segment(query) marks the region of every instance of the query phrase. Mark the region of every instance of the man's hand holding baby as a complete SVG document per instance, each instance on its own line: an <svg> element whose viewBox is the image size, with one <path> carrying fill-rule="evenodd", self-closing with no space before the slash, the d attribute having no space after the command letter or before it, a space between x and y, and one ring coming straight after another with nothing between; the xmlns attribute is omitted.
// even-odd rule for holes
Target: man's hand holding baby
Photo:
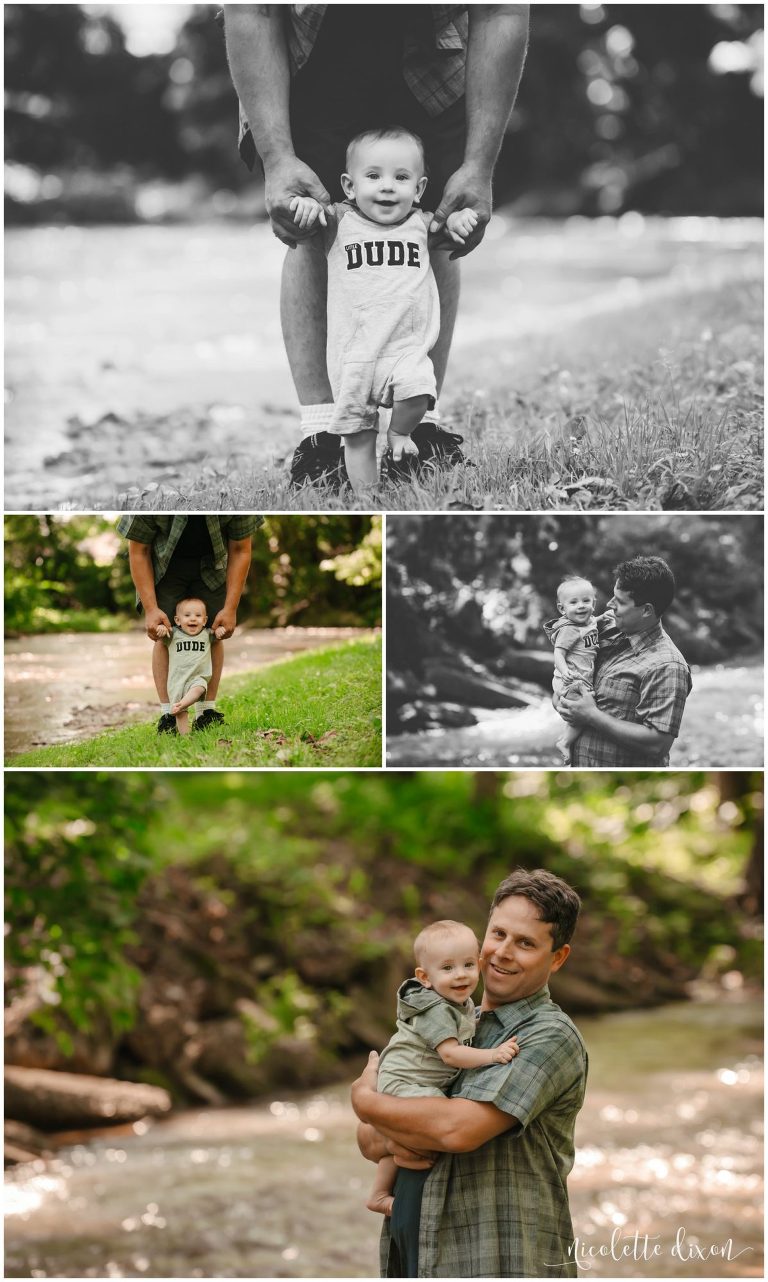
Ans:
<svg viewBox="0 0 768 1282"><path fill-rule="evenodd" d="M219 640L227 639L233 635L236 625L236 613L234 609L229 608L225 605L216 615L211 626L211 630L214 636Z"/></svg>
<svg viewBox="0 0 768 1282"><path fill-rule="evenodd" d="M466 237L450 255L451 259L463 256L471 252L480 244L491 215L491 177L464 164L449 178L439 204L433 215L429 230L437 245L447 240L456 245L456 238L450 235L447 223L449 215L469 210L476 216L476 222Z"/></svg>
<svg viewBox="0 0 768 1282"><path fill-rule="evenodd" d="M162 639L171 635L172 630L170 620L165 612L157 606L145 611L145 627L149 638L154 641Z"/></svg>
<svg viewBox="0 0 768 1282"><path fill-rule="evenodd" d="M312 169L293 155L276 161L265 167L265 201L273 232L279 240L290 248L315 233L314 220L306 226L300 224L295 218L292 206L294 200L309 200L321 206L330 204L330 195Z"/></svg>
<svg viewBox="0 0 768 1282"><path fill-rule="evenodd" d="M573 690L566 690L562 695L558 709L560 716L571 725L589 725L593 718L592 714L598 711L597 705L592 693L585 691L581 685L577 683Z"/></svg>

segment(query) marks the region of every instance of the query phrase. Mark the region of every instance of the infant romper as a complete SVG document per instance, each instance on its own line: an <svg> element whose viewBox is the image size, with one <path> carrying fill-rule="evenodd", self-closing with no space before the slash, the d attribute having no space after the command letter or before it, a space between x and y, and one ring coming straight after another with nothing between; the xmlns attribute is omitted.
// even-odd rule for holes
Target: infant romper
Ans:
<svg viewBox="0 0 768 1282"><path fill-rule="evenodd" d="M397 1030L382 1052L379 1060L378 1091L398 1096L440 1096L460 1071L444 1063L435 1048L446 1039L453 1038L465 1045L470 1043L476 1031L476 1012L472 1000L468 998L463 1004L452 1003L412 977L401 985L397 997Z"/></svg>
<svg viewBox="0 0 768 1282"><path fill-rule="evenodd" d="M439 300L435 278L429 261L427 216L416 208L398 225L384 226L370 220L349 204L335 206L336 221L335 236L328 252L328 370L334 397L334 414L328 432L346 435L377 428L377 408L413 396L428 395L432 406L436 393L434 369L428 354L438 338L440 323Z"/></svg>
<svg viewBox="0 0 768 1282"><path fill-rule="evenodd" d="M577 625L570 622L562 616L544 623L544 630L548 638L556 649L560 649L565 655L571 676L569 681L555 669L552 683L553 691L561 695L567 687L576 682L586 691L592 691L599 636L597 619L593 614L586 625Z"/></svg>
<svg viewBox="0 0 768 1282"><path fill-rule="evenodd" d="M202 685L206 691L213 672L211 654L212 634L210 628L204 628L197 636L190 636L177 626L174 625L169 643L169 668L168 685L169 701L172 705L180 701L194 685Z"/></svg>

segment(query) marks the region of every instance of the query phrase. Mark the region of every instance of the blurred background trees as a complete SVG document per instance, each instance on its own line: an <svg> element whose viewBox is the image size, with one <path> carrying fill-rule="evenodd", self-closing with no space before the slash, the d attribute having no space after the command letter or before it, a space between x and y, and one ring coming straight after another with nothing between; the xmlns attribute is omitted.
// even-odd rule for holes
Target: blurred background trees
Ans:
<svg viewBox="0 0 768 1282"><path fill-rule="evenodd" d="M410 971L412 938L426 921L447 916L464 920L482 933L491 891L513 866L544 867L568 879L584 898L583 915L570 964L553 978L553 996L571 1013L632 1009L692 997L704 986L711 995L757 985L761 972L762 778L761 774L514 772L311 773L298 776L229 772L182 772L159 775L15 772L6 783L9 1063L122 1075L166 1086L178 1097L189 1098L190 1082L225 1095L254 1095L274 1081L286 1087L314 1084L345 1072L344 1061L389 1037L395 988Z"/></svg>
<svg viewBox="0 0 768 1282"><path fill-rule="evenodd" d="M760 215L762 211L762 5L533 5L529 60L496 175L497 202L512 202L525 215L614 214L627 210L681 214ZM227 70L223 36L215 5L9 5L5 6L7 217L12 221L124 221L252 215L263 212L259 178L250 176L236 153L237 104Z"/></svg>
<svg viewBox="0 0 768 1282"><path fill-rule="evenodd" d="M311 514L304 516L270 516L254 537L252 567L238 614L239 621L262 627L280 627L292 624L311 626L377 626L381 620L381 521L379 517ZM5 626L7 634L67 630L90 631L124 628L136 620L135 593L129 571L126 542L116 534L115 521L96 515L66 517L34 514L5 517Z"/></svg>

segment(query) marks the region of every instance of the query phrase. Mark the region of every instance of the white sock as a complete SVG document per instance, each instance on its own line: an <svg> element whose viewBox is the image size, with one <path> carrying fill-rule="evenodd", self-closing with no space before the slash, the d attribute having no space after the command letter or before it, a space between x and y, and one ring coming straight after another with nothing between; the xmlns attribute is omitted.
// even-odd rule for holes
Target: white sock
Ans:
<svg viewBox="0 0 768 1282"><path fill-rule="evenodd" d="M201 701L198 706L200 711L212 710L216 710L216 699L213 700Z"/></svg>
<svg viewBox="0 0 768 1282"><path fill-rule="evenodd" d="M440 422L439 406L439 402L436 400L433 408L426 411L422 417L421 423L433 423L439 426Z"/></svg>
<svg viewBox="0 0 768 1282"><path fill-rule="evenodd" d="M330 424L334 413L334 405L330 403L300 406L302 439L309 437L317 432L326 430Z"/></svg>
<svg viewBox="0 0 768 1282"><path fill-rule="evenodd" d="M170 702L166 703L161 703L160 707L161 711L161 714L170 714L171 710L171 706Z"/></svg>

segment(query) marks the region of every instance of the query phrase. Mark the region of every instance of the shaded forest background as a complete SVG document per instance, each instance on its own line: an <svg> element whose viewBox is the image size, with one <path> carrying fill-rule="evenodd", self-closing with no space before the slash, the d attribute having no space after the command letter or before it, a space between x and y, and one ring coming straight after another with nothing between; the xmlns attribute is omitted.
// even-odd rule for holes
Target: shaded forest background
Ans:
<svg viewBox="0 0 768 1282"><path fill-rule="evenodd" d="M555 616L557 583L567 574L586 575L596 585L598 610L604 609L613 591L613 569L621 561L638 553L665 557L678 582L675 600L664 616L664 627L691 664L714 664L763 653L762 517L656 516L467 516L460 518L402 516L388 523L387 619L388 725L391 733L403 722L412 728L414 699L423 701L425 686L431 686L440 698L484 706L506 706L492 700L495 692L551 688L552 652L542 628L543 621Z"/></svg>
<svg viewBox="0 0 768 1282"><path fill-rule="evenodd" d="M762 5L533 4L530 52L517 106L510 121L496 176L496 199L525 215L617 214L628 209L667 214L760 215L762 211ZM133 6L10 4L5 9L7 222L123 222L264 216L260 182L248 174L236 152L237 103L227 70L223 36L215 5L179 6L181 22L171 48L137 53L119 13Z"/></svg>
<svg viewBox="0 0 768 1282"><path fill-rule="evenodd" d="M733 993L758 984L761 972L762 775L734 772L712 777L701 773L322 773L292 777L235 772L124 773L28 772L8 776L6 806L7 1027L9 1064L122 1077L164 1087L178 1100L209 1102L331 1080L371 1046L381 1046L390 1035L396 986L411 971L411 941L424 922L445 916L465 920L481 933L495 884L515 865L543 866L573 882L585 904L570 964L553 978L553 996L573 1015L651 1006L708 991Z"/></svg>
<svg viewBox="0 0 768 1282"><path fill-rule="evenodd" d="M382 537L380 517L312 514L304 516L269 516L253 538L252 566L238 613L238 622L260 627L309 626L377 626L381 623ZM5 635L71 630L84 631L120 630L136 622L135 594L128 563L127 542L116 534L115 521L96 515L71 517L30 514L5 517Z"/></svg>

